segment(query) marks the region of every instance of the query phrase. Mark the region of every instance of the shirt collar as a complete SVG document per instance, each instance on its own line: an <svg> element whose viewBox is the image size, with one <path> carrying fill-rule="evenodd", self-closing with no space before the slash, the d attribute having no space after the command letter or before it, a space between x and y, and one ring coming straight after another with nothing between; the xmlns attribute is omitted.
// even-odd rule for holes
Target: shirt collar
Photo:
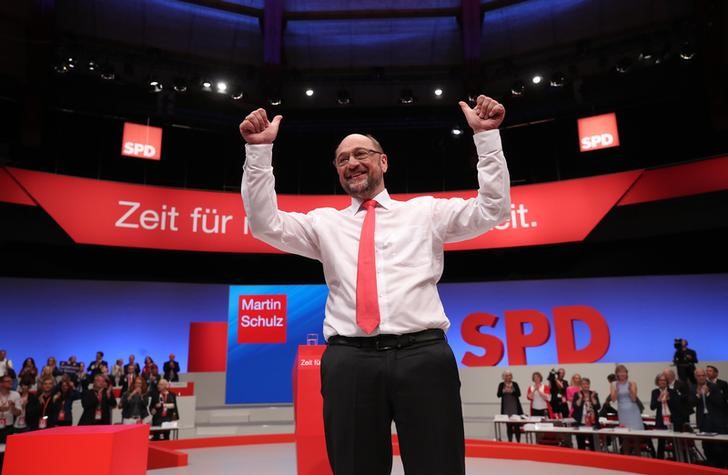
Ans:
<svg viewBox="0 0 728 475"><path fill-rule="evenodd" d="M372 199L376 200L379 206L385 209L389 209L391 206L393 201L386 188ZM352 203L348 209L352 215L356 214L360 210L363 200L355 197L351 198Z"/></svg>

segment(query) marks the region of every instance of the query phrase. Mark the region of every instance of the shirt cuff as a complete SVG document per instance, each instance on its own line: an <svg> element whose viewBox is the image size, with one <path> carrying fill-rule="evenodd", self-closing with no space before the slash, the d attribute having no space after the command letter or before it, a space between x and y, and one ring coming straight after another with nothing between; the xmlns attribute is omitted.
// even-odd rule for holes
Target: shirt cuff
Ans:
<svg viewBox="0 0 728 475"><path fill-rule="evenodd" d="M479 132L473 135L473 139L478 150L486 153L501 151L502 147L500 133L498 129L493 129L491 130Z"/></svg>
<svg viewBox="0 0 728 475"><path fill-rule="evenodd" d="M245 144L245 167L266 168L271 166L272 162L272 154L273 144Z"/></svg>

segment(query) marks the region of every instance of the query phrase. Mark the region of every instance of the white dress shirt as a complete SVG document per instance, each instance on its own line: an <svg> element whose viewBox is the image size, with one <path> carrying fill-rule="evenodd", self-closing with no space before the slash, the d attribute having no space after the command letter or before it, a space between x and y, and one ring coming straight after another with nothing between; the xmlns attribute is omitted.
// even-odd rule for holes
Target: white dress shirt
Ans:
<svg viewBox="0 0 728 475"><path fill-rule="evenodd" d="M436 328L447 330L450 324L442 306L436 286L443 271L443 244L474 238L506 220L510 215L510 180L498 129L474 134L478 157L477 169L479 186L477 197L465 200L460 198L438 199L428 196L415 198L405 202L392 199L385 189L376 198L375 253L381 324L372 334L401 334ZM367 336L356 324L355 313L358 245L365 211L355 197L346 209L320 208L304 213L278 211L271 163L273 145L264 145L246 145L246 158L241 188L250 230L255 237L281 250L321 261L329 291L324 318L324 335L326 339L334 335L351 336Z"/></svg>

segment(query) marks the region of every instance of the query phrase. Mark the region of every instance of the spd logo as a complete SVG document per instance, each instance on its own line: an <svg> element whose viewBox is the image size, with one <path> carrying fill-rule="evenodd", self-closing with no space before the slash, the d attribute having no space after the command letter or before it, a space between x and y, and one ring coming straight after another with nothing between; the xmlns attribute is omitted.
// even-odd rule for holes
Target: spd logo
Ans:
<svg viewBox="0 0 728 475"><path fill-rule="evenodd" d="M162 129L158 127L153 127L144 125L125 122L124 127L122 143L122 155L132 157L154 160L160 160L161 156L162 136Z"/></svg>
<svg viewBox="0 0 728 475"><path fill-rule="evenodd" d="M616 116L615 112L601 115L578 119L578 128L581 152L589 151L619 146L619 140Z"/></svg>
<svg viewBox="0 0 728 475"><path fill-rule="evenodd" d="M237 343L286 343L286 331L287 297L284 293L280 295L239 295L238 300L238 322Z"/></svg>

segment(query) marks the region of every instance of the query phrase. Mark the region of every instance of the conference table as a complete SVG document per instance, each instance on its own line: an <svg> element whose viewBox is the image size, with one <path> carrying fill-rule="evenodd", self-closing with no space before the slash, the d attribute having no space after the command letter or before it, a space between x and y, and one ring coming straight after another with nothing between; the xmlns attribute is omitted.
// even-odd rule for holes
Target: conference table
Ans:
<svg viewBox="0 0 728 475"><path fill-rule="evenodd" d="M550 423L529 423L523 425L522 429L528 443L536 443L536 435L543 434L577 436L591 436L593 443L593 447L598 451L609 452L609 444L605 443L607 437L611 437L615 447L614 451L619 452L620 437L634 437L650 441L654 439L663 440L672 442L676 461L682 462L690 462L690 450L696 441L728 444L728 435L676 432L668 430L632 430L618 427L614 428L604 428L596 429L592 427L557 427Z"/></svg>

